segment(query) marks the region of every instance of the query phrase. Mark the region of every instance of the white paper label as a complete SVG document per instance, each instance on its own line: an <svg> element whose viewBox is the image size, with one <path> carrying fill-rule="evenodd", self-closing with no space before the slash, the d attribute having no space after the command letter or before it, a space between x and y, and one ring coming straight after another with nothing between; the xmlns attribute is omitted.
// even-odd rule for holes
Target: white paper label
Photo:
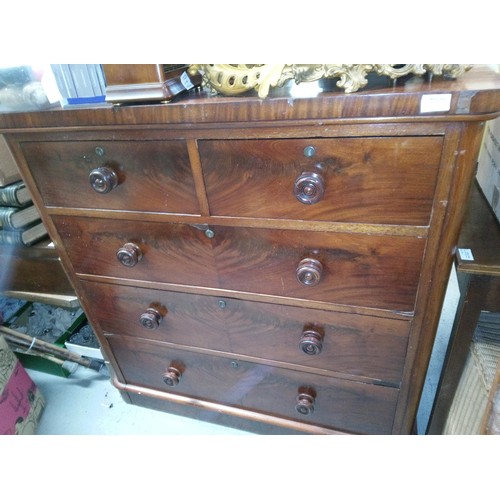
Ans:
<svg viewBox="0 0 500 500"><path fill-rule="evenodd" d="M181 78L181 82L184 87L188 90L192 89L194 86L191 81L187 73L185 72L183 72L180 78Z"/></svg>
<svg viewBox="0 0 500 500"><path fill-rule="evenodd" d="M471 249L465 248L459 248L458 251L459 255L461 260L466 261L474 261L474 258Z"/></svg>
<svg viewBox="0 0 500 500"><path fill-rule="evenodd" d="M442 112L450 110L452 94L426 94L421 97L420 113L434 112Z"/></svg>

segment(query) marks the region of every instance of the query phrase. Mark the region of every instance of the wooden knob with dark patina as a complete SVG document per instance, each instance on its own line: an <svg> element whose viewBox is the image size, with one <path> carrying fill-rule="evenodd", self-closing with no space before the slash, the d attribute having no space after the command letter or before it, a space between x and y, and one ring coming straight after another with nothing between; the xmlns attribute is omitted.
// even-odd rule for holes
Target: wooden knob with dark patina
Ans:
<svg viewBox="0 0 500 500"><path fill-rule="evenodd" d="M163 380L165 384L172 387L177 385L179 382L182 375L180 370L173 366L169 366L166 370L163 376Z"/></svg>
<svg viewBox="0 0 500 500"><path fill-rule="evenodd" d="M116 254L118 261L123 265L127 267L133 267L141 260L143 255L141 249L138 245L134 243L128 242L119 249Z"/></svg>
<svg viewBox="0 0 500 500"><path fill-rule="evenodd" d="M158 328L162 319L162 315L157 309L153 307L149 307L140 317L140 323L145 329L153 330Z"/></svg>
<svg viewBox="0 0 500 500"><path fill-rule="evenodd" d="M308 205L317 203L322 200L325 190L325 183L324 178L320 173L314 172L304 172L297 177L294 183L294 193L298 201Z"/></svg>
<svg viewBox="0 0 500 500"><path fill-rule="evenodd" d="M303 258L300 262L296 270L296 275L299 282L306 286L314 286L318 285L321 280L322 276L323 268L321 262L316 259L310 258Z"/></svg>
<svg viewBox="0 0 500 500"><path fill-rule="evenodd" d="M314 408L316 395L315 390L310 389L300 391L296 399L296 404L295 408L298 413L305 416L312 414L314 412Z"/></svg>
<svg viewBox="0 0 500 500"><path fill-rule="evenodd" d="M92 170L89 175L89 181L91 186L96 192L100 194L104 194L108 193L118 185L118 177L115 171L110 167L106 166L102 166Z"/></svg>
<svg viewBox="0 0 500 500"><path fill-rule="evenodd" d="M320 354L322 350L323 344L324 333L318 329L314 328L304 328L301 339L299 345L301 349L305 354L312 355L316 355Z"/></svg>

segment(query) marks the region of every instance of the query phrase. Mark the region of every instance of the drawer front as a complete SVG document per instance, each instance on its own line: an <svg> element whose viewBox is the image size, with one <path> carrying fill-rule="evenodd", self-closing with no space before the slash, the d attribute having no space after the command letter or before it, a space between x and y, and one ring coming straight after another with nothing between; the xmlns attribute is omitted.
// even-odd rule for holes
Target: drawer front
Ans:
<svg viewBox="0 0 500 500"><path fill-rule="evenodd" d="M424 239L404 237L306 231L231 228L215 227L214 245L220 286L225 289L241 289L245 291L324 302L396 310L413 311L425 243Z"/></svg>
<svg viewBox="0 0 500 500"><path fill-rule="evenodd" d="M65 207L176 213L199 214L199 209L186 144L182 141L104 141L93 141L28 142L22 143L22 149L46 205ZM94 177L94 185L101 186L106 185L105 175L111 171L115 173L117 185L106 193L98 192L93 188L89 179L89 174L99 168L106 168Z"/></svg>
<svg viewBox="0 0 500 500"><path fill-rule="evenodd" d="M151 281L195 285L333 303L406 311L413 311L425 243L425 239L395 236L260 229L211 226L214 236L208 239L204 231L190 225L163 223L149 223L55 216L54 220L77 272ZM123 266L116 257L117 251L130 241L141 247L142 259L133 267Z"/></svg>
<svg viewBox="0 0 500 500"><path fill-rule="evenodd" d="M104 331L165 342L266 359L355 376L372 378L396 384L400 383L406 350L409 323L404 321L239 300L220 297L197 295L111 285L82 281L93 314ZM152 322L148 321L152 312L156 319Z"/></svg>
<svg viewBox="0 0 500 500"><path fill-rule="evenodd" d="M203 140L198 143L205 179L211 213L215 215L289 219L420 225L428 225L430 218L442 147L442 137L378 137L373 138L230 140L223 141Z"/></svg>
<svg viewBox="0 0 500 500"><path fill-rule="evenodd" d="M77 217L53 216L53 220L63 241L75 269L79 273L118 277L129 279L203 286L217 288L218 282L211 240L205 236L204 232L190 225L145 222ZM136 245L140 250L141 258L137 257L137 263L132 266L123 265L117 256L121 249L126 249L127 244ZM134 263L129 258L129 265Z"/></svg>
<svg viewBox="0 0 500 500"><path fill-rule="evenodd" d="M398 394L397 389L354 382L298 372L234 359L166 348L158 344L143 342L117 336L112 336L108 339L115 355L126 383L146 387L270 414L318 425L352 432L378 434L390 433ZM298 413L297 403L303 413ZM306 396L296 400L302 394Z"/></svg>

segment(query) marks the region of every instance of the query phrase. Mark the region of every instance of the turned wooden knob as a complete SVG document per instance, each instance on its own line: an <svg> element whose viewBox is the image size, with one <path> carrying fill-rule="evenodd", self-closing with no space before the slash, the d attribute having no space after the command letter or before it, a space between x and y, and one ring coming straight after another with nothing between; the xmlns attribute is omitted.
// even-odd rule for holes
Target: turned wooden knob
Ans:
<svg viewBox="0 0 500 500"><path fill-rule="evenodd" d="M304 204L314 204L320 201L323 197L325 189L325 182L323 177L320 173L314 172L304 172L297 177L294 183L294 193L298 201Z"/></svg>
<svg viewBox="0 0 500 500"><path fill-rule="evenodd" d="M115 171L109 167L103 166L92 170L89 175L89 181L91 186L97 193L104 194L109 193L112 189L116 187L118 183L118 177Z"/></svg>
<svg viewBox="0 0 500 500"><path fill-rule="evenodd" d="M156 308L150 307L140 316L140 322L142 326L148 329L153 330L158 328L163 316L161 314Z"/></svg>
<svg viewBox="0 0 500 500"><path fill-rule="evenodd" d="M116 255L119 262L123 265L127 267L132 267L136 265L142 258L142 252L140 248L137 244L133 243L127 243L117 251Z"/></svg>
<svg viewBox="0 0 500 500"><path fill-rule="evenodd" d="M302 415L311 415L314 411L315 395L314 391L311 390L306 392L300 392L296 399L296 404L295 408L298 413Z"/></svg>
<svg viewBox="0 0 500 500"><path fill-rule="evenodd" d="M321 280L323 269L322 263L315 259L311 258L306 258L301 260L296 270L297 279L304 285L309 286L314 286L318 285Z"/></svg>
<svg viewBox="0 0 500 500"><path fill-rule="evenodd" d="M312 328L306 328L304 330L299 344L301 349L305 354L312 355L317 355L321 353L323 345L323 341L324 333Z"/></svg>
<svg viewBox="0 0 500 500"><path fill-rule="evenodd" d="M168 367L163 376L163 380L165 384L172 387L177 385L179 382L182 375L180 371L176 368L172 366Z"/></svg>

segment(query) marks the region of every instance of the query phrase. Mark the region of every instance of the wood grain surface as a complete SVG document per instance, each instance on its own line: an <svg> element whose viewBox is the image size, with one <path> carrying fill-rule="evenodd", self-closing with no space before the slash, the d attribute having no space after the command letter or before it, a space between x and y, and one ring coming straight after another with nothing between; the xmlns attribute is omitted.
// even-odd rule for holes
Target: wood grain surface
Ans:
<svg viewBox="0 0 500 500"><path fill-rule="evenodd" d="M398 393L397 389L308 374L293 370L287 370L225 357L209 356L184 350L166 348L158 344L133 340L125 337L113 336L108 339L118 358L126 383L130 383L221 403L255 410L292 419L339 429L348 429L352 432L379 434L390 433ZM302 418L295 409L297 395L302 388L313 388L317 394L314 413ZM163 381L163 375L168 366L175 366L183 373L178 386L169 389Z"/></svg>
<svg viewBox="0 0 500 500"><path fill-rule="evenodd" d="M199 141L198 146L203 167L211 215L242 216L242 217L357 222L387 224L428 225L441 153L442 137L381 137L375 138L308 139ZM293 193L294 181L304 172L320 172L325 182L325 193L322 200L312 205L306 205L297 200ZM305 157L304 150L309 147L315 150L313 157Z"/></svg>

